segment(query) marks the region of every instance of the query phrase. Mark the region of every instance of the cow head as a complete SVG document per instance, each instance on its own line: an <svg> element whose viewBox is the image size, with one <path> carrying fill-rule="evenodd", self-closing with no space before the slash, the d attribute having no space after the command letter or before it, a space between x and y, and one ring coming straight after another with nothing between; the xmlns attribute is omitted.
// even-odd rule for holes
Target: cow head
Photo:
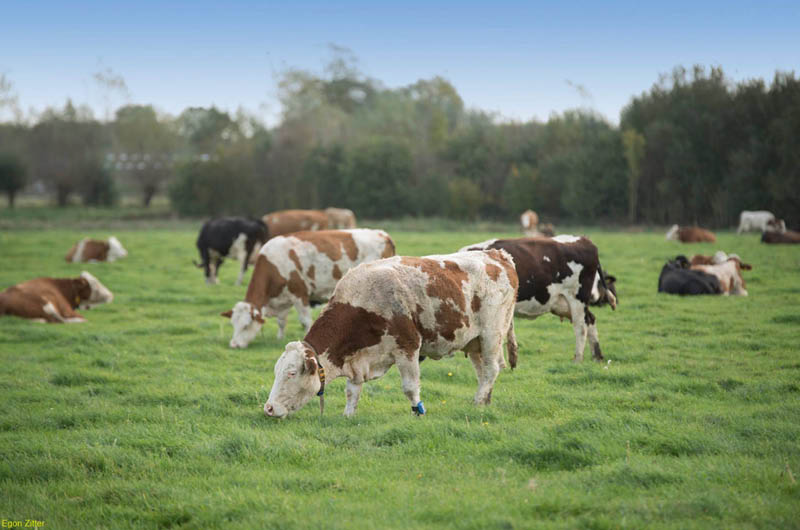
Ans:
<svg viewBox="0 0 800 530"><path fill-rule="evenodd" d="M669 240L678 240L678 236L679 226L675 223L669 230L666 234L666 239Z"/></svg>
<svg viewBox="0 0 800 530"><path fill-rule="evenodd" d="M786 228L785 221L781 219L772 219L767 222L766 227L766 231L776 232L781 233L786 233Z"/></svg>
<svg viewBox="0 0 800 530"><path fill-rule="evenodd" d="M319 391L321 386L318 370L317 360L312 349L305 343L298 341L287 343L284 351L276 363L274 369L275 379L268 399L264 407L264 412L266 416L281 418L297 411L310 401Z"/></svg>
<svg viewBox="0 0 800 530"><path fill-rule="evenodd" d="M220 314L224 317L229 318L234 329L233 336L229 344L231 348L245 348L257 335L265 321L258 309L248 302L238 302L233 309Z"/></svg>
<svg viewBox="0 0 800 530"><path fill-rule="evenodd" d="M88 287L88 297L81 293L79 307L82 309L89 309L94 306L105 303L110 303L113 299L113 293L107 288L95 277L87 271L83 271L79 277L83 280Z"/></svg>
<svg viewBox="0 0 800 530"><path fill-rule="evenodd" d="M618 302L618 298L615 286L616 276L606 274L606 272L600 268L597 272L590 301L590 305L596 306L609 305L615 310Z"/></svg>
<svg viewBox="0 0 800 530"><path fill-rule="evenodd" d="M109 248L107 256L107 261L111 262L117 259L127 257L128 253L115 236L111 236L108 240Z"/></svg>

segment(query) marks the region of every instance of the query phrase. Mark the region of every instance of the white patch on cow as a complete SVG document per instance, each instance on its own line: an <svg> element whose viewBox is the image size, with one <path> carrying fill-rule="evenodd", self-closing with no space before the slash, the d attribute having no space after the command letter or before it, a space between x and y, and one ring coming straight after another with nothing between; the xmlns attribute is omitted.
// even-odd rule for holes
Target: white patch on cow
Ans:
<svg viewBox="0 0 800 530"><path fill-rule="evenodd" d="M72 318L67 318L63 320L63 322L68 323L83 323L87 321L86 319L79 317L70 317Z"/></svg>
<svg viewBox="0 0 800 530"><path fill-rule="evenodd" d="M720 264L710 265L697 265L690 267L694 270L699 270L716 276L719 281L724 295L733 295L748 296L748 293L744 286L744 281L742 277L741 272L735 261L731 260Z"/></svg>
<svg viewBox="0 0 800 530"><path fill-rule="evenodd" d="M246 251L246 247L247 235L244 233L240 233L232 243L230 247L228 252L228 256L241 262L247 258Z"/></svg>
<svg viewBox="0 0 800 530"><path fill-rule="evenodd" d="M545 255L543 258L543 261L550 262L551 262L551 261L549 257Z"/></svg>
<svg viewBox="0 0 800 530"><path fill-rule="evenodd" d="M72 263L83 262L83 255L85 248L86 244L89 240L89 238L83 238L78 244L75 252L72 258Z"/></svg>
<svg viewBox="0 0 800 530"><path fill-rule="evenodd" d="M42 308L44 313L52 317L61 322L64 322L64 317L60 314L52 303L53 302L47 302Z"/></svg>
<svg viewBox="0 0 800 530"><path fill-rule="evenodd" d="M83 309L88 309L96 305L113 302L113 293L107 288L95 277L87 271L83 271L80 276L88 281L91 291L90 298L87 300L81 300L79 307Z"/></svg>
<svg viewBox="0 0 800 530"><path fill-rule="evenodd" d="M233 327L233 336L229 344L230 348L245 348L254 340L263 325L255 319L253 315L259 316L259 310L255 308L249 302L237 302L233 308L231 318L231 323Z"/></svg>
<svg viewBox="0 0 800 530"><path fill-rule="evenodd" d="M522 226L526 229L530 227L531 222L530 217L526 214L522 214L521 217L521 222Z"/></svg>
<svg viewBox="0 0 800 530"><path fill-rule="evenodd" d="M669 240L676 240L678 239L678 235L679 227L677 224L674 224L668 231L666 234L666 239Z"/></svg>
<svg viewBox="0 0 800 530"><path fill-rule="evenodd" d="M552 239L558 242L563 243L573 243L579 241L581 238L577 236L564 234L562 235L554 236Z"/></svg>
<svg viewBox="0 0 800 530"><path fill-rule="evenodd" d="M572 269L572 274L558 282L550 284L547 288L549 298L544 304L540 304L534 297L528 300L517 301L515 308L515 313L520 316L532 319L551 312L563 317L571 317L570 305L570 301L577 300L577 294L580 288L579 276L583 268L582 264L570 261L567 265Z"/></svg>
<svg viewBox="0 0 800 530"><path fill-rule="evenodd" d="M107 261L110 262L126 257L127 257L128 253L126 249L122 245L118 239L114 236L112 236L108 239L109 249L107 256Z"/></svg>

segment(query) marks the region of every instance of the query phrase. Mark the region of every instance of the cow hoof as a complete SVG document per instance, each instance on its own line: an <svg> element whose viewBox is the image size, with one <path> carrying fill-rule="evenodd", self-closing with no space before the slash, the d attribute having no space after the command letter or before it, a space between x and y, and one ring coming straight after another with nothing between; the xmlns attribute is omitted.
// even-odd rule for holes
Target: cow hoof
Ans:
<svg viewBox="0 0 800 530"><path fill-rule="evenodd" d="M417 416L419 416L424 415L426 411L425 409L422 401L420 401L416 405L411 407L412 412Z"/></svg>

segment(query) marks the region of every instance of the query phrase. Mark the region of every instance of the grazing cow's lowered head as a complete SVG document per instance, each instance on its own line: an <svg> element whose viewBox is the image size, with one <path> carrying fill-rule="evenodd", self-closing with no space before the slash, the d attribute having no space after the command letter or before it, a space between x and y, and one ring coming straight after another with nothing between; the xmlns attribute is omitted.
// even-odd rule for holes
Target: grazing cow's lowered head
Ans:
<svg viewBox="0 0 800 530"><path fill-rule="evenodd" d="M221 313L221 315L231 319L231 323L234 329L233 336L229 344L231 348L245 348L257 335L265 321L260 311L251 304L247 302L237 302L231 310Z"/></svg>
<svg viewBox="0 0 800 530"><path fill-rule="evenodd" d="M285 350L276 363L274 370L275 380L268 399L264 406L264 412L267 416L281 418L302 408L321 390L322 384L316 358L312 349L299 340L287 344Z"/></svg>
<svg viewBox="0 0 800 530"><path fill-rule="evenodd" d="M612 275L608 275L602 268L598 266L598 273L595 280L590 300L589 305L596 306L610 305L613 311L615 310L619 300L617 292L615 287L616 277Z"/></svg>

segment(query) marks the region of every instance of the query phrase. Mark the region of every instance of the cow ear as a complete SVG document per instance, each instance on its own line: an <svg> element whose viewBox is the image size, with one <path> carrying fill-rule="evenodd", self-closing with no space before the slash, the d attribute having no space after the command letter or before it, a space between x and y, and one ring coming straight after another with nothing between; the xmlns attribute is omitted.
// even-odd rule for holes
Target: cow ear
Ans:
<svg viewBox="0 0 800 530"><path fill-rule="evenodd" d="M752 265L740 262L740 267L744 270L752 270Z"/></svg>
<svg viewBox="0 0 800 530"><path fill-rule="evenodd" d="M230 310L220 313L220 315L227 318L231 318L232 316L232 310Z"/></svg>
<svg viewBox="0 0 800 530"><path fill-rule="evenodd" d="M315 358L313 357L306 357L305 360L305 368L308 373L312 375L316 374L317 367L317 363Z"/></svg>
<svg viewBox="0 0 800 530"><path fill-rule="evenodd" d="M251 316L253 319L261 324L264 324L265 322L264 318L263 318L258 310L254 309L251 312Z"/></svg>

